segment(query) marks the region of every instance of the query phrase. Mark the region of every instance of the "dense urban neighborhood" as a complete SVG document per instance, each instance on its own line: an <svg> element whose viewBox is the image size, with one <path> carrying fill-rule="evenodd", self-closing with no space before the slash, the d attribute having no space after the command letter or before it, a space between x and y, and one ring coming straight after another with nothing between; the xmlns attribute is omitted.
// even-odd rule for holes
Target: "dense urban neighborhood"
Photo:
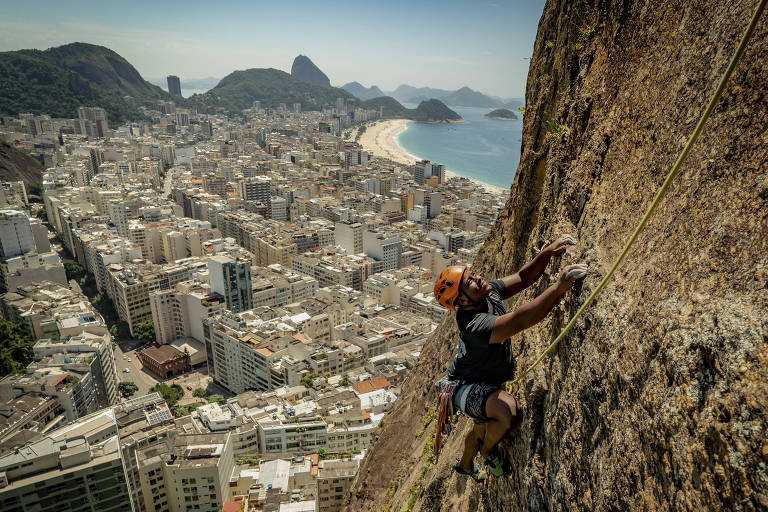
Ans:
<svg viewBox="0 0 768 512"><path fill-rule="evenodd" d="M424 160L411 164L392 161L363 149L355 139L384 113L342 97L319 110L303 111L300 102L269 109L256 101L240 115L206 114L164 100L140 109L146 121L117 123L100 106L80 107L76 120L29 114L2 118L0 138L43 165L39 182L5 181L0 185L0 306L4 334L0 360L0 510L21 511L56 503L63 508L85 506L104 511L338 511L365 451L399 392L399 385L418 360L422 346L445 314L432 295L434 276L450 264L470 264L503 205L503 196L445 171L444 165Z"/></svg>

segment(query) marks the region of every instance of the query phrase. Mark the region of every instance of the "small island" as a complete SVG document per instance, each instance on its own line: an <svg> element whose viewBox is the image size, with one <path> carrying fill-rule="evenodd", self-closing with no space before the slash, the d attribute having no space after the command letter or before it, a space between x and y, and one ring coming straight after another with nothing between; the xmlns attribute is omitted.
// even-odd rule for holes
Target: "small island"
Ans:
<svg viewBox="0 0 768 512"><path fill-rule="evenodd" d="M501 108L502 109L497 109L492 111L482 117L490 119L501 120L517 120L518 118L515 113L510 110Z"/></svg>

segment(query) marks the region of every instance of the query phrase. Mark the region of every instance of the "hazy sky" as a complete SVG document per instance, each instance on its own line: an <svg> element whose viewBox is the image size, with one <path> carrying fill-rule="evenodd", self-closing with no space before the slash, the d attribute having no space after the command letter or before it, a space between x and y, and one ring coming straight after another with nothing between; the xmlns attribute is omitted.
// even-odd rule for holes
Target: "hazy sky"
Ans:
<svg viewBox="0 0 768 512"><path fill-rule="evenodd" d="M32 0L5 4L0 22L0 51L49 47L79 41L107 46L130 61L146 79L174 74L183 78L222 77L236 69L271 67L289 71L294 57L300 53L309 56L328 76L334 86L355 80L366 86L374 84L389 92L401 83L450 89L466 86L502 97L523 96L528 64L544 0L498 0L490 2L445 1L249 1L205 2L191 1L64 1Z"/></svg>

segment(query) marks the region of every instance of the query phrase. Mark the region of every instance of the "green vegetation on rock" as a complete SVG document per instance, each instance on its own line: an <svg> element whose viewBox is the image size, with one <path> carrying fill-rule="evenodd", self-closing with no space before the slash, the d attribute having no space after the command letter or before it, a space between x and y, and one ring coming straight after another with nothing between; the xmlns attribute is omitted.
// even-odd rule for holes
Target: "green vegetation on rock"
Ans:
<svg viewBox="0 0 768 512"><path fill-rule="evenodd" d="M289 108L294 103L300 103L302 110L318 110L327 105L335 105L337 98L354 98L351 94L342 89L309 83L277 69L257 69L237 70L222 79L216 87L201 95L194 95L190 99L193 103L223 108L235 113L252 106L254 101L260 101L262 107L275 108L282 102Z"/></svg>
<svg viewBox="0 0 768 512"><path fill-rule="evenodd" d="M117 123L132 119L145 118L138 108L127 103L123 97L127 95L133 97L135 105L153 104L160 100L172 100L171 96L160 88L145 81L131 64L115 52L105 47L83 43L74 43L42 51L38 50L25 50L0 52L0 88L3 92L0 96L0 113L14 115L24 112L49 115L62 118L76 118L78 106L98 106L107 109L110 122Z"/></svg>
<svg viewBox="0 0 768 512"><path fill-rule="evenodd" d="M457 113L446 106L441 100L431 99L430 100L422 101L417 108L413 111L411 119L422 122L433 122L454 121L458 121L462 119Z"/></svg>
<svg viewBox="0 0 768 512"><path fill-rule="evenodd" d="M378 110L382 109L382 117L387 118L404 118L422 122L431 122L458 121L462 119L458 114L449 108L439 100L433 99L422 101L416 109L409 109L405 107L392 97L385 96L365 101L360 103L361 108Z"/></svg>
<svg viewBox="0 0 768 512"><path fill-rule="evenodd" d="M502 108L500 109L496 109L483 116L486 118L505 120L517 120L518 118L516 114L510 110Z"/></svg>

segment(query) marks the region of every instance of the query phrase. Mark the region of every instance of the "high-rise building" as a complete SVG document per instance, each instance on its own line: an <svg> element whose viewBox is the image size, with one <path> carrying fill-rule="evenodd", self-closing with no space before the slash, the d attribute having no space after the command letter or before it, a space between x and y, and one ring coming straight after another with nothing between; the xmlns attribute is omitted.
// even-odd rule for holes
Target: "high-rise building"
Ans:
<svg viewBox="0 0 768 512"><path fill-rule="evenodd" d="M236 312L246 311L253 308L253 296L250 263L247 259L240 258L234 259L224 255L216 255L208 258L208 266L211 291L217 293L225 298L225 308L231 311Z"/></svg>
<svg viewBox="0 0 768 512"><path fill-rule="evenodd" d="M246 200L251 201L257 201L265 205L270 204L271 192L271 179L266 176L252 176L254 177L244 178L238 182L238 190L241 197Z"/></svg>
<svg viewBox="0 0 768 512"><path fill-rule="evenodd" d="M285 198L276 196L273 196L270 200L270 211L271 219L281 221L287 221L287 202Z"/></svg>
<svg viewBox="0 0 768 512"><path fill-rule="evenodd" d="M365 254L379 261L383 262L383 271L400 268L400 255L402 252L402 243L398 235L389 235L384 233L365 231L363 234L363 246Z"/></svg>
<svg viewBox="0 0 768 512"><path fill-rule="evenodd" d="M168 90L171 95L182 96L181 90L180 81L179 77L172 75L168 75L167 80Z"/></svg>
<svg viewBox="0 0 768 512"><path fill-rule="evenodd" d="M229 484L234 466L233 450L230 432L200 434L182 434L168 437L166 442L156 444L136 452L138 474L141 487L145 510L163 512L180 512L194 510L215 512L222 509L223 504L230 498Z"/></svg>
<svg viewBox="0 0 768 512"><path fill-rule="evenodd" d="M336 244L344 248L348 254L358 254L363 252L363 236L364 226L360 223L340 222L335 224L335 228L334 228Z"/></svg>
<svg viewBox="0 0 768 512"><path fill-rule="evenodd" d="M359 464L359 460L355 459L343 459L339 460L324 460L319 462L318 469L317 480L318 512L335 512L342 509L345 495L351 486L358 469Z"/></svg>
<svg viewBox="0 0 768 512"><path fill-rule="evenodd" d="M0 510L7 512L24 512L33 510L68 511L94 510L115 512L132 510L115 426L112 430L115 434L105 439L88 439L85 435L73 433L70 437L57 438L47 436L0 458ZM114 422L106 413L103 420Z"/></svg>
<svg viewBox="0 0 768 512"><path fill-rule="evenodd" d="M23 212L16 210L0 210L0 258L9 258L21 255L35 250L35 243L28 216Z"/></svg>
<svg viewBox="0 0 768 512"><path fill-rule="evenodd" d="M111 201L108 206L111 223L115 226L117 231L120 236L127 239L129 235L128 225L129 211L125 203L121 201Z"/></svg>
<svg viewBox="0 0 768 512"><path fill-rule="evenodd" d="M424 200L424 205L427 210L427 218L433 218L437 216L441 213L441 204L442 194L436 191L434 192L429 192L425 193Z"/></svg>

